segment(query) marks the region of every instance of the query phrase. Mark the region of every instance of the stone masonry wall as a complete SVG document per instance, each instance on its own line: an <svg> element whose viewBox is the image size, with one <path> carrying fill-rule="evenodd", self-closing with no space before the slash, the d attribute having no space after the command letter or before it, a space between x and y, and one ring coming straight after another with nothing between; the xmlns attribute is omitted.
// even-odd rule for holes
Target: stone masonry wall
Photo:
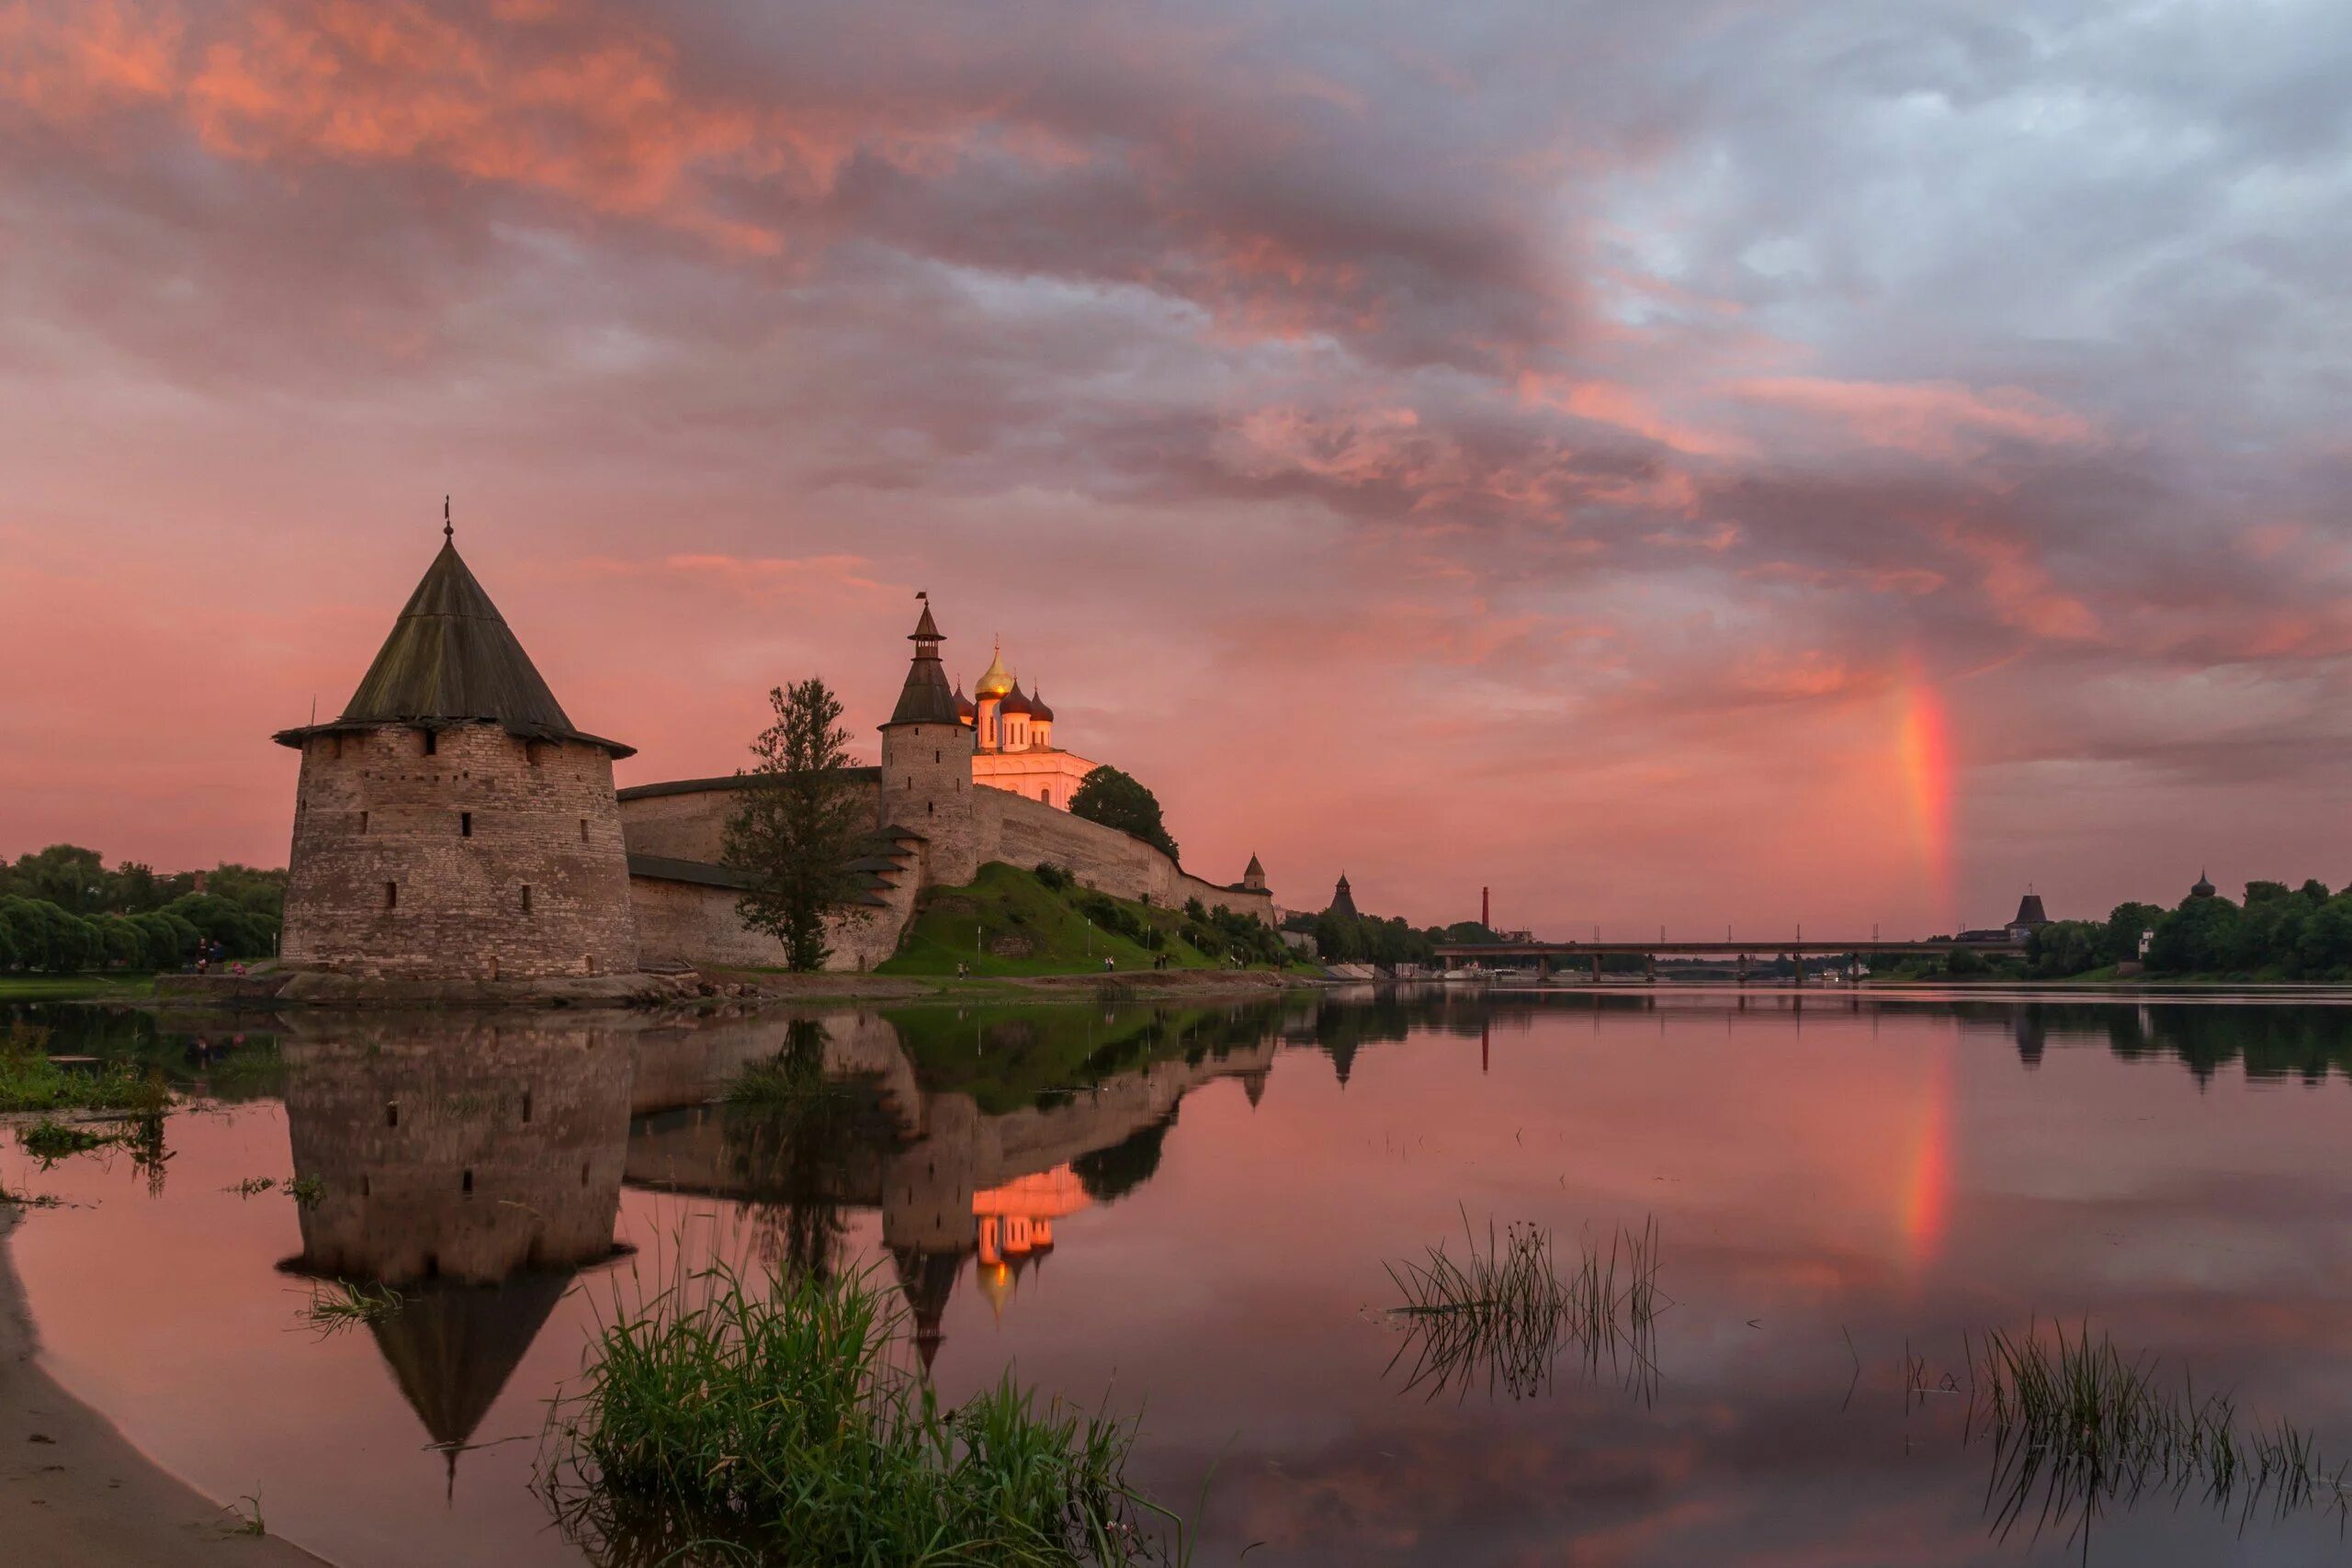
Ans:
<svg viewBox="0 0 2352 1568"><path fill-rule="evenodd" d="M1225 908L1272 922L1272 894L1237 891L1186 874L1162 852L1124 832L1001 791L985 791L979 811L980 860L1000 860L1026 869L1045 861L1061 866L1081 884L1116 897L1173 907L1197 896L1207 908Z"/></svg>
<svg viewBox="0 0 2352 1568"><path fill-rule="evenodd" d="M639 965L622 832L607 752L578 743L526 742L488 723L438 730L428 753L426 731L401 726L308 739L303 748L287 899L283 956L288 966L407 978L501 978L634 972Z"/></svg>
<svg viewBox="0 0 2352 1568"><path fill-rule="evenodd" d="M783 944L773 936L744 927L736 911L738 894L731 888L636 875L630 879L630 897L643 960L650 964L781 968L786 964ZM888 904L861 919L844 914L828 920L827 942L831 950L828 969L867 971L894 953L902 931L910 919L916 879L910 866L899 886L884 894Z"/></svg>
<svg viewBox="0 0 2352 1568"><path fill-rule="evenodd" d="M979 853L976 833L977 796L1001 795L974 784L975 731L959 724L894 724L882 728L879 826L899 825L922 835L919 880L924 885L961 886L970 883L986 855Z"/></svg>
<svg viewBox="0 0 2352 1568"><path fill-rule="evenodd" d="M726 823L736 803L732 779L713 779L704 787L653 785L620 791L619 806L628 852L717 864L722 863ZM880 796L874 784L865 785L874 820L880 821Z"/></svg>
<svg viewBox="0 0 2352 1568"><path fill-rule="evenodd" d="M886 733L882 778L876 794L878 820L905 824L926 837L919 860L890 895L890 906L862 923L834 927L832 968L868 969L895 953L917 886L962 886L988 861L1001 861L1026 869L1046 861L1063 867L1083 885L1117 897L1177 908L1191 897L1272 922L1274 904L1271 893L1239 891L1188 875L1160 852L1126 834L1039 802L971 783L957 768L956 740L969 767L971 731L947 735L940 726L905 726ZM648 959L769 967L782 963L780 944L742 929L734 913L735 893L721 887L637 877L631 883L639 942ZM708 788L631 791L619 804L630 853L718 863L733 793L725 780Z"/></svg>

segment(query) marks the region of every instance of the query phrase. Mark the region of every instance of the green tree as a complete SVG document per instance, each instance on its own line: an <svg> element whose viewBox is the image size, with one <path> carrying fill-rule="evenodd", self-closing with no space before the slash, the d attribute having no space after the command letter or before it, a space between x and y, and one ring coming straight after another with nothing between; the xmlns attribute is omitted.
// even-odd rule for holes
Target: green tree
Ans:
<svg viewBox="0 0 2352 1568"><path fill-rule="evenodd" d="M2063 978L2090 971L2105 962L2103 953L2106 931L2104 923L2090 921L2056 921L2033 930L2027 941L2027 958L2030 973L2036 978Z"/></svg>
<svg viewBox="0 0 2352 1568"><path fill-rule="evenodd" d="M2331 898L2315 909L2303 923L2298 941L2296 961L2299 971L2310 976L2330 976L2352 966L2352 889Z"/></svg>
<svg viewBox="0 0 2352 1568"><path fill-rule="evenodd" d="M1123 771L1105 765L1088 773L1072 796L1069 807L1071 814L1124 831L1159 848L1172 860L1180 859L1177 843L1166 830L1159 804L1149 789Z"/></svg>
<svg viewBox="0 0 2352 1568"><path fill-rule="evenodd" d="M2241 911L2236 905L2219 896L2188 898L2159 925L2149 953L2148 964L2152 970L2171 974L2217 972L2229 968L2235 960Z"/></svg>
<svg viewBox="0 0 2352 1568"><path fill-rule="evenodd" d="M68 913L78 915L111 907L111 884L99 852L62 842L18 857L0 883L0 891L52 905Z"/></svg>
<svg viewBox="0 0 2352 1568"><path fill-rule="evenodd" d="M2137 962L2142 958L2141 944L2143 933L2154 931L2166 917L2167 911L2156 905L2140 902L2126 902L2116 906L2106 923L2101 950L2103 961L2109 964Z"/></svg>
<svg viewBox="0 0 2352 1568"><path fill-rule="evenodd" d="M784 945L789 968L803 972L821 969L831 951L824 935L827 916L838 910L863 913L853 902L862 888L854 866L874 824L848 752L849 732L840 726L842 706L819 677L770 692L775 721L752 745L755 762L725 831L724 860L755 879L738 901L739 914L748 926L771 933Z"/></svg>

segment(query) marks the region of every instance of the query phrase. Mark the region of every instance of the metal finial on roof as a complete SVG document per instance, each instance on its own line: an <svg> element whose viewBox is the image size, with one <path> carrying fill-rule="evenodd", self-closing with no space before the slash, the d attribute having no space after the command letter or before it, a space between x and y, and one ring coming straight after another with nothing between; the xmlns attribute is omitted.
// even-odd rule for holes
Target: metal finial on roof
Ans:
<svg viewBox="0 0 2352 1568"><path fill-rule="evenodd" d="M444 515L445 519L445 540L453 543L454 530L450 513L450 497L445 493Z"/></svg>

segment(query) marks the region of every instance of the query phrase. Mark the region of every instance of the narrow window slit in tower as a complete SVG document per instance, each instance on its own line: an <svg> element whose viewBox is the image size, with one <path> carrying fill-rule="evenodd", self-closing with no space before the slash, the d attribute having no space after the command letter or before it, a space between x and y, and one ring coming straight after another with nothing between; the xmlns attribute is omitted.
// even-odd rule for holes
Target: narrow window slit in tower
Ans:
<svg viewBox="0 0 2352 1568"><path fill-rule="evenodd" d="M390 1101L386 1104L387 1128L397 1129L399 1125L399 1109L397 1101Z"/></svg>
<svg viewBox="0 0 2352 1568"><path fill-rule="evenodd" d="M437 731L428 728L424 731L423 754L428 756L435 755L437 751Z"/></svg>
<svg viewBox="0 0 2352 1568"><path fill-rule="evenodd" d="M362 835L368 833L370 815L368 811L364 810L359 813L359 830Z"/></svg>
<svg viewBox="0 0 2352 1568"><path fill-rule="evenodd" d="M522 885L521 889L520 907L521 912L527 915L532 912L532 889L530 885Z"/></svg>
<svg viewBox="0 0 2352 1568"><path fill-rule="evenodd" d="M473 820L471 812L460 812L459 817L460 832L461 837L471 838L473 831Z"/></svg>
<svg viewBox="0 0 2352 1568"><path fill-rule="evenodd" d="M397 908L399 886L396 881L388 881L385 885L385 908L389 910Z"/></svg>
<svg viewBox="0 0 2352 1568"><path fill-rule="evenodd" d="M584 843L590 841L590 824L588 818L581 818L579 822L580 840Z"/></svg>
<svg viewBox="0 0 2352 1568"><path fill-rule="evenodd" d="M531 1091L526 1090L522 1096L521 1121L527 1125L532 1120L533 1111L533 1100Z"/></svg>
<svg viewBox="0 0 2352 1568"><path fill-rule="evenodd" d="M470 1197L474 1189L474 1179L473 1172L469 1169L465 1169L462 1174L462 1183L461 1190L463 1194Z"/></svg>

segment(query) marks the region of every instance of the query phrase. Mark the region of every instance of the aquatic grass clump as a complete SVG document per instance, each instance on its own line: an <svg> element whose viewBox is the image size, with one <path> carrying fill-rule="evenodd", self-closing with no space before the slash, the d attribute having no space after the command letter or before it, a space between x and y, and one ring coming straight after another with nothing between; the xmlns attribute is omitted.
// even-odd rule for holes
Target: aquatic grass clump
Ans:
<svg viewBox="0 0 2352 1568"><path fill-rule="evenodd" d="M114 1134L96 1133L87 1127L64 1123L49 1117L38 1122L17 1128L17 1137L21 1146L47 1170L62 1159L104 1146L115 1141Z"/></svg>
<svg viewBox="0 0 2352 1568"><path fill-rule="evenodd" d="M2146 1492L2185 1499L2194 1489L2209 1506L2238 1506L2246 1518L2267 1499L2280 1516L2313 1506L2346 1511L2346 1466L2325 1469L2312 1437L2282 1420L2271 1427L2242 1424L2234 1402L2223 1395L2198 1396L2190 1381L2176 1391L2159 1384L2154 1357L2126 1358L2103 1333L2094 1343L2086 1323L2072 1336L2059 1324L2049 1337L1993 1331L1967 1348L1971 1385L1969 1436L1983 1428L1994 1444L1994 1469L1987 1496L1996 1532L2006 1535L2031 1508L2037 1530L2068 1525L2085 1537L2108 1505L2133 1503Z"/></svg>
<svg viewBox="0 0 2352 1568"><path fill-rule="evenodd" d="M771 1551L795 1563L1102 1565L1183 1560L1182 1532L1171 1516L1135 1493L1123 1478L1133 1427L1050 1403L1042 1410L1010 1377L955 1410L942 1410L927 1385L887 1359L903 1318L868 1272L827 1279L780 1272L756 1292L730 1269L716 1265L602 1328L580 1388L556 1404L541 1454L538 1485L571 1536L620 1561L694 1560L694 1553Z"/></svg>
<svg viewBox="0 0 2352 1568"><path fill-rule="evenodd" d="M118 1062L95 1074L68 1069L48 1056L41 1032L12 1032L0 1041L0 1112L75 1111L117 1111L141 1113L157 1113L170 1106L172 1098L160 1071L139 1072L128 1063Z"/></svg>
<svg viewBox="0 0 2352 1568"><path fill-rule="evenodd" d="M1589 1371L1621 1367L1642 1392L1650 1392L1656 1378L1655 1334L1660 1245L1655 1219L1637 1232L1622 1227L1610 1238L1605 1254L1597 1242L1581 1242L1575 1263L1563 1269L1550 1231L1527 1223L1511 1224L1498 1235L1490 1221L1483 1244L1464 1213L1464 1249L1459 1260L1442 1244L1429 1247L1426 1261L1388 1266L1406 1303L1389 1310L1408 1323L1408 1342L1391 1360L1392 1368L1414 1353L1406 1388L1427 1387L1432 1397L1451 1386L1464 1393L1481 1378L1517 1399L1548 1388L1559 1353L1571 1345L1580 1352Z"/></svg>
<svg viewBox="0 0 2352 1568"><path fill-rule="evenodd" d="M323 1338L333 1337L356 1325L379 1324L397 1314L406 1300L401 1292L382 1284L337 1280L314 1289L301 1313L302 1321Z"/></svg>

